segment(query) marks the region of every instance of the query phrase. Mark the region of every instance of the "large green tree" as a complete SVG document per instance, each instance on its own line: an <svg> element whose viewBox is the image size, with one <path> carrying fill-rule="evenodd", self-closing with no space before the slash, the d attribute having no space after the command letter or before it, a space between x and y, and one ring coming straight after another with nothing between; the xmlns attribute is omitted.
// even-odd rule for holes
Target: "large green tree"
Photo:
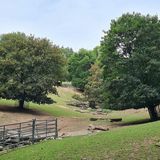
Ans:
<svg viewBox="0 0 160 160"><path fill-rule="evenodd" d="M70 56L71 57L74 53L75 55L75 53L72 48L66 47L68 48L62 47L61 48L62 53L67 60Z"/></svg>
<svg viewBox="0 0 160 160"><path fill-rule="evenodd" d="M68 48L61 47L61 51L65 59L66 64L65 66L65 70L64 74L65 72L64 81L70 81L71 80L71 76L69 72L68 73L69 62L70 64L70 59L72 55L76 54L76 52L74 52L72 48L66 47Z"/></svg>
<svg viewBox="0 0 160 160"><path fill-rule="evenodd" d="M89 69L90 69L92 64L94 63L96 56L92 51L89 51L85 49L80 49L78 53L77 54L73 54L70 58L68 64L69 80L71 80L73 86L80 89L80 90L84 91L85 86L87 83L87 79L89 75Z"/></svg>
<svg viewBox="0 0 160 160"><path fill-rule="evenodd" d="M59 48L51 43L49 40L45 39L36 38L32 35L28 36L23 33L11 33L7 34L0 35L0 96L1 98L17 100L19 101L19 107L23 110L25 100L27 102L31 101L39 104L44 103L53 103L53 100L47 96L50 92L56 94L56 90L55 85L57 81L62 79L63 75L63 70L64 60Z"/></svg>
<svg viewBox="0 0 160 160"><path fill-rule="evenodd" d="M137 13L129 14L130 13L122 15L119 19L111 21L111 27L109 31L105 33L101 43L102 55L102 62L104 66L105 89L106 95L106 101L108 102L109 108L119 110L127 109L132 108L142 108L147 107L152 120L157 120L156 106L160 104L160 40L160 23L158 17L149 15L145 16Z"/></svg>
<svg viewBox="0 0 160 160"><path fill-rule="evenodd" d="M84 93L86 97L89 102L89 106L92 108L94 108L97 106L95 105L101 106L101 105L103 101L103 93L102 95L103 87L102 71L102 67L101 69L100 66L96 61L96 63L92 65L89 71L89 75L87 85L86 83Z"/></svg>

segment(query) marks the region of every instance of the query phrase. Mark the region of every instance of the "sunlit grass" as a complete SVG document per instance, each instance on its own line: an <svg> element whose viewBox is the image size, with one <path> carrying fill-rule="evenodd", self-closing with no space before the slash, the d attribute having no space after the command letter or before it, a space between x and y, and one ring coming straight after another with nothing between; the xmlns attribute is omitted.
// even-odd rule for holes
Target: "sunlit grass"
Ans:
<svg viewBox="0 0 160 160"><path fill-rule="evenodd" d="M26 103L26 108L31 109L37 110L48 113L49 114L52 116L57 117L63 116L64 117L88 117L92 115L85 113L80 113L76 111L74 107L67 105L68 102L73 100L72 96L77 93L77 92L72 89L59 87L57 88L58 92L58 95L49 95L56 103L51 104L47 105L48 104L43 104L39 105L31 102L30 103ZM11 106L15 107L18 106L18 102L16 101L10 100L0 99L0 105L3 106Z"/></svg>
<svg viewBox="0 0 160 160"><path fill-rule="evenodd" d="M160 122L155 122L151 123L129 127L114 129L114 130L90 136L83 136L68 138L61 140L52 140L44 142L24 148L13 151L0 157L1 160L31 160L29 159L36 160L79 160L83 159L92 160L101 160L116 159L120 160L137 159L151 159L155 160L160 158L160 148L156 147L155 144L160 141L160 130L159 125L160 127Z"/></svg>

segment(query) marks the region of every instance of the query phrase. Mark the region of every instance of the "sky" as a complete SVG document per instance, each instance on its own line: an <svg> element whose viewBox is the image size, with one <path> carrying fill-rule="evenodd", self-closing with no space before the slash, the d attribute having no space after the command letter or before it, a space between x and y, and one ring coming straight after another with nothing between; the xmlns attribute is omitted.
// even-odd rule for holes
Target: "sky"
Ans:
<svg viewBox="0 0 160 160"><path fill-rule="evenodd" d="M51 40L55 44L60 46L69 47L73 48L76 52L79 48L92 49L98 45L99 45L101 38L103 35L103 30L107 31L109 29L111 20L120 17L123 13L127 13L138 12L143 14L160 15L160 0L0 0L0 34L8 33L13 32L24 32L27 34L32 34L36 36L41 38L45 37Z"/></svg>

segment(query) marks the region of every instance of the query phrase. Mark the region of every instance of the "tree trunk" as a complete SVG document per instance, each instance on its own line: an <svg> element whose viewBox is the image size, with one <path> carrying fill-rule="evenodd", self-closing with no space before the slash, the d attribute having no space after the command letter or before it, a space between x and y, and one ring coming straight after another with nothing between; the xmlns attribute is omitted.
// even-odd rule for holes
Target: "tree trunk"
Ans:
<svg viewBox="0 0 160 160"><path fill-rule="evenodd" d="M24 100L19 100L19 109L22 110L24 109Z"/></svg>
<svg viewBox="0 0 160 160"><path fill-rule="evenodd" d="M93 109L97 108L96 107L96 105L95 101L89 101L89 107Z"/></svg>
<svg viewBox="0 0 160 160"><path fill-rule="evenodd" d="M149 109L148 110L150 117L151 120L154 121L158 120L158 115L156 109L156 107L155 106L151 106L147 108Z"/></svg>

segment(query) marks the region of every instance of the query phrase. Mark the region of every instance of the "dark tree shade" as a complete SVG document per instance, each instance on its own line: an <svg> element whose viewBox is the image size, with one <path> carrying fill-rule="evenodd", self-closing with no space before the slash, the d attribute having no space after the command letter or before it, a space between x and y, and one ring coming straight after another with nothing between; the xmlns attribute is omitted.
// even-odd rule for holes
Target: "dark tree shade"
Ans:
<svg viewBox="0 0 160 160"><path fill-rule="evenodd" d="M155 111L155 107L160 104L160 40L160 23L157 16L149 16L151 15L144 16L140 14L132 13L134 14L125 14L116 20L111 21L111 27L109 31L105 33L101 43L102 55L102 62L104 66L105 87L106 97L110 109L120 109L120 110L132 108L142 108L147 107L149 111L152 120L157 120L157 115Z"/></svg>
<svg viewBox="0 0 160 160"><path fill-rule="evenodd" d="M64 61L59 48L51 43L49 40L45 39L36 38L33 36L27 36L23 33L11 33L9 34L5 34L0 36L0 96L1 98L17 100L19 101L19 107L23 108L24 104L24 101L31 101L37 103L51 103L54 101L50 98L46 96L50 93L56 93L55 83L63 77L63 69Z"/></svg>

